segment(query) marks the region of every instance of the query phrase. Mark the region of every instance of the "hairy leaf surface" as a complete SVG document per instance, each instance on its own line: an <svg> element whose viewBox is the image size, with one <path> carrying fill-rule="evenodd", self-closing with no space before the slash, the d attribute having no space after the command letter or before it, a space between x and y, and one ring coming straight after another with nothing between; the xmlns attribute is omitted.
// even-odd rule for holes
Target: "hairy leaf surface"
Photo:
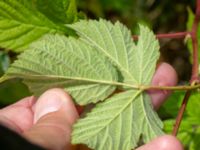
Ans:
<svg viewBox="0 0 200 150"><path fill-rule="evenodd" d="M34 7L33 0L1 0L0 3L0 47L3 48L7 49L11 49L17 52L23 51L29 44L38 39L42 36L47 33L56 33L69 34L71 31L63 25L59 25L53 22L41 13Z"/></svg>
<svg viewBox="0 0 200 150"><path fill-rule="evenodd" d="M132 84L149 84L153 74L155 70L155 64L159 56L159 44L152 32L147 28L143 26L140 26L140 36L137 45L133 42L131 32L124 26L118 22L113 25L111 22L107 21L101 19L100 21L91 21L93 20L86 21L84 20L69 26L73 28L73 29L77 31L82 40L91 45L95 47L111 61L115 65L116 65L121 72L124 78L124 82Z"/></svg>
<svg viewBox="0 0 200 150"><path fill-rule="evenodd" d="M150 103L150 99L146 93L141 94L141 91L128 90L128 91L121 93L117 94L103 102L96 105L96 106L87 116L87 117L82 119L77 122L74 127L74 131L72 135L72 141L74 144L79 143L85 143L91 148L99 150L129 150L136 147L139 140L141 136L145 143L146 142L155 137L162 134L161 128L162 124L153 110Z"/></svg>
<svg viewBox="0 0 200 150"><path fill-rule="evenodd" d="M107 60L91 47L80 41L73 38L67 38L63 36L55 35L48 35L41 40L31 45L30 49L25 52L19 56L19 60L15 61L15 62L8 71L6 78L16 78L14 77L25 79L25 83L27 83L32 91L38 94L52 87L62 87L66 89L75 99L79 104L84 104L92 102L97 102L98 100L102 100L112 93L116 86L101 84L99 83L107 81L111 82L117 80L117 74L115 70Z"/></svg>

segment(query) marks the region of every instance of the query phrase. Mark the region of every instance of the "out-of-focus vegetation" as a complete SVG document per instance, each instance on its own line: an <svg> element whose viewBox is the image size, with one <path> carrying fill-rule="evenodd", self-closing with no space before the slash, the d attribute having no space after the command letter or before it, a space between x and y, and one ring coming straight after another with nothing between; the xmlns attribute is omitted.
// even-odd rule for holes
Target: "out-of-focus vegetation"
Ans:
<svg viewBox="0 0 200 150"><path fill-rule="evenodd" d="M27 87L18 80L11 80L0 84L0 106L4 106L8 104L12 103L26 96L30 95L29 91L28 91ZM12 58L13 57L9 56L7 52L4 52L3 50L1 51L0 52L0 76L2 76L5 72L9 66Z"/></svg>
<svg viewBox="0 0 200 150"><path fill-rule="evenodd" d="M159 32L168 32L178 30L184 30L185 28L185 22L187 19L187 14L186 7L190 7L194 8L195 6L195 1L193 0L192 1L182 0L175 1L171 0L166 1L146 0L105 0L77 0L77 2L79 9L86 13L86 15L90 17L91 18L97 18L101 17L106 18L110 20L119 20L124 23L130 28L134 30L138 23L142 23L147 24L155 30Z"/></svg>

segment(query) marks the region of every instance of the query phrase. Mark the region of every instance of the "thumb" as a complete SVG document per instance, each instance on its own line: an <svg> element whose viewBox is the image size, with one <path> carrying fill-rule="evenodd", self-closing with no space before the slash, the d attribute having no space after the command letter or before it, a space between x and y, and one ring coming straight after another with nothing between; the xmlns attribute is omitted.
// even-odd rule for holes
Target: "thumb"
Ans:
<svg viewBox="0 0 200 150"><path fill-rule="evenodd" d="M46 92L40 97L35 105L34 122L34 124L29 130L25 131L23 135L29 140L34 143L43 147L47 149L61 150L66 148L70 146L70 137L73 123L75 122L78 117L78 114L74 105L69 95L64 92L63 90L59 89L51 89Z"/></svg>

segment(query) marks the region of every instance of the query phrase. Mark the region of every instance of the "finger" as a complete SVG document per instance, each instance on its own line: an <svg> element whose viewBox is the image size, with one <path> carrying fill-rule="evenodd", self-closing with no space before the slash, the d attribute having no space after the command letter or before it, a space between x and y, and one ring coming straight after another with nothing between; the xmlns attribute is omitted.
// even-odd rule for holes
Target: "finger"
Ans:
<svg viewBox="0 0 200 150"><path fill-rule="evenodd" d="M152 80L152 85L165 86L175 86L177 83L177 76L176 72L173 67L166 63L162 63L157 69ZM152 100L152 103L155 109L158 109L161 105L166 99L169 96L170 92L171 91L163 90L149 90L148 93L149 93Z"/></svg>
<svg viewBox="0 0 200 150"><path fill-rule="evenodd" d="M180 142L173 136L169 135L164 135L166 136L162 136L155 139L149 143L138 148L135 150L183 150L183 148Z"/></svg>
<svg viewBox="0 0 200 150"><path fill-rule="evenodd" d="M32 106L35 104L36 100L34 97L28 97L18 101L18 102L11 105L0 110L0 123L9 128L15 131L16 132L21 133L25 130L29 129L33 124L33 113Z"/></svg>
<svg viewBox="0 0 200 150"><path fill-rule="evenodd" d="M34 123L33 127L24 133L24 136L28 139L34 143L39 145L47 149L61 150L70 145L70 136L72 128L72 124L77 120L78 116L76 109L69 95L64 92L63 90L59 89L51 89L43 94L38 100L38 101L35 106L35 110Z"/></svg>

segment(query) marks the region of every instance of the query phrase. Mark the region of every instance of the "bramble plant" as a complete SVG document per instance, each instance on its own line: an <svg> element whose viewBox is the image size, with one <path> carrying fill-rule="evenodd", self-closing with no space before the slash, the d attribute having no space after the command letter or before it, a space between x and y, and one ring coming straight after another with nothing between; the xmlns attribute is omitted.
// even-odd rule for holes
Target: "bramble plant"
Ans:
<svg viewBox="0 0 200 150"><path fill-rule="evenodd" d="M169 34L163 34L155 36L146 26L139 25L140 32L139 36L133 36L129 29L124 25L119 22L112 23L103 19L95 20L80 20L81 16L77 11L75 0L58 0L54 1L48 0L2 0L0 3L0 47L17 52L22 52L17 59L0 79L1 82L14 78L22 79L34 95L38 96L49 88L58 87L62 88L69 92L76 104L83 105L94 103L95 107L84 117L79 119L73 128L72 137L72 143L77 144L82 143L88 145L88 147L99 150L129 150L137 147L139 143L145 143L158 136L164 134L163 130L163 124L151 105L150 98L145 91L150 89L161 90L181 90L186 92L180 92L185 95L173 131L173 135L177 134L187 102L192 92L200 87L198 72L198 43L197 32L200 15L200 0L197 0L197 9L192 27L192 31ZM191 80L189 85L175 86L152 86L150 85L159 57L159 45L158 38L183 38L188 35L191 37L193 48L193 70ZM172 124L168 119L164 124ZM120 89L123 92L117 93L115 91Z"/></svg>

